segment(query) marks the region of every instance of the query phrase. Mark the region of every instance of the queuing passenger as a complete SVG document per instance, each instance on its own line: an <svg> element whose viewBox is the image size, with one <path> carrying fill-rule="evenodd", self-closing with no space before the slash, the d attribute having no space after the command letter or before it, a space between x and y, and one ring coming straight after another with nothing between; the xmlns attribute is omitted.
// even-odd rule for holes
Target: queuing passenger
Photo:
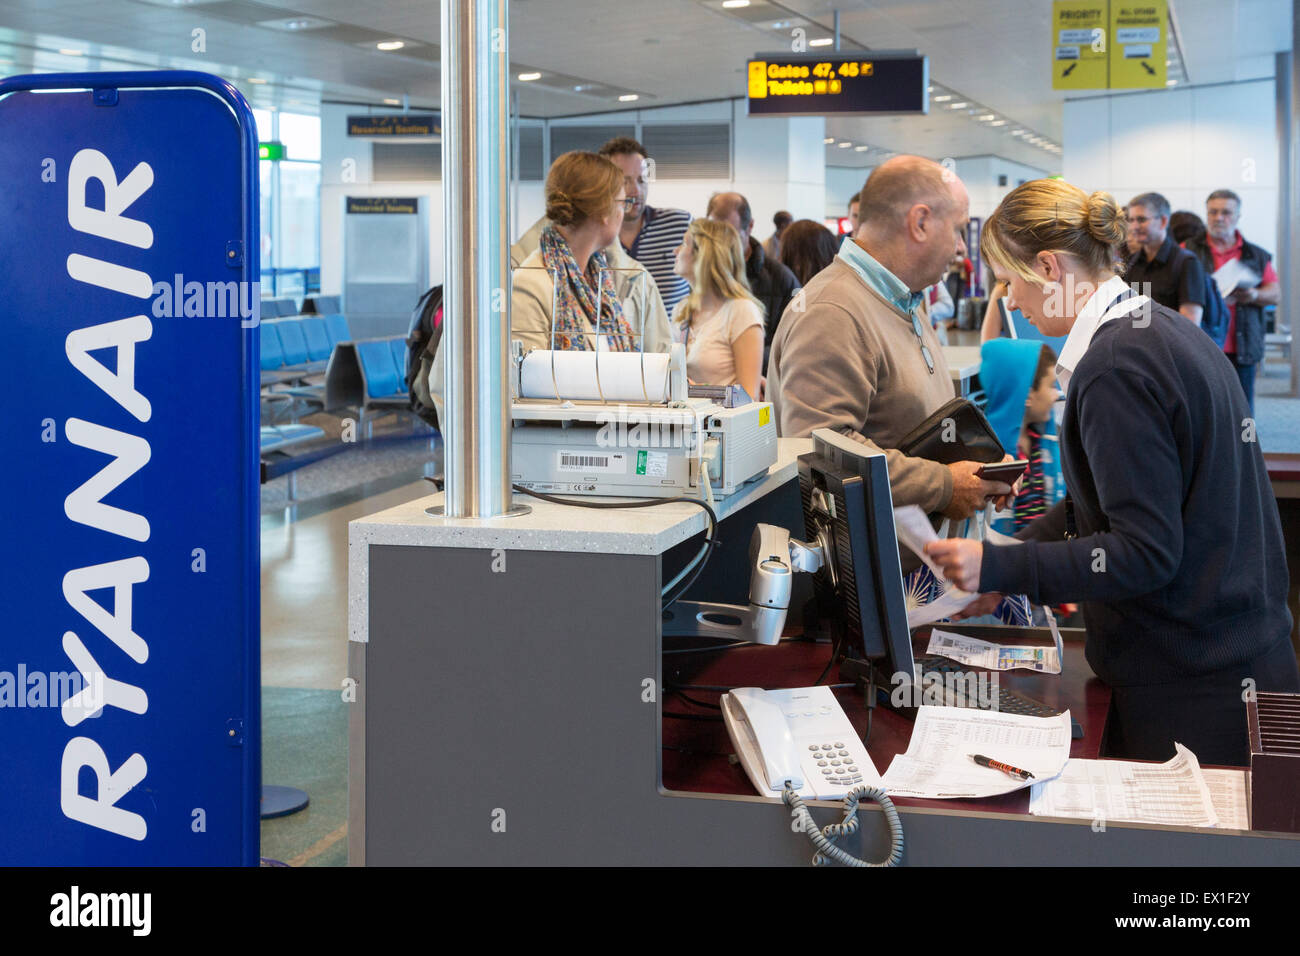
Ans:
<svg viewBox="0 0 1300 956"><path fill-rule="evenodd" d="M1202 243L1190 241L1187 248L1200 256L1209 256L1215 272L1235 259L1257 280L1239 286L1224 298L1231 317L1223 350L1233 362L1253 417L1254 411L1254 384L1258 363L1264 359L1265 331L1264 306L1277 304L1279 300L1279 281L1268 252L1244 240L1238 228L1241 206L1240 197L1229 189L1213 191L1207 199L1207 240Z"/></svg>
<svg viewBox="0 0 1300 956"><path fill-rule="evenodd" d="M1056 442L1047 440L1054 406L1060 395L1056 385L1056 354L1049 346L1033 339L1000 338L988 341L981 348L980 380L986 395L986 417L1005 449L1014 450L1015 457L1028 463L1020 493L1016 497L1009 524L1005 531L1019 531L1042 514L1064 496Z"/></svg>
<svg viewBox="0 0 1300 956"><path fill-rule="evenodd" d="M1171 213L1168 230L1169 234L1176 243L1185 247L1190 240L1203 243L1207 232L1204 221L1193 212L1182 210Z"/></svg>
<svg viewBox="0 0 1300 956"><path fill-rule="evenodd" d="M1131 257L1139 251L1140 245L1133 230L1128 230L1125 235L1124 241L1126 250L1125 257L1126 259ZM1128 206L1124 206L1121 211L1126 221L1128 214Z"/></svg>
<svg viewBox="0 0 1300 956"><path fill-rule="evenodd" d="M941 281L932 285L925 290L928 318L940 344L945 346L949 344L948 330L955 321L955 305L945 282Z"/></svg>
<svg viewBox="0 0 1300 956"><path fill-rule="evenodd" d="M596 154L576 151L561 155L552 166L545 185L547 217L551 224L540 232L539 247L515 273L512 298L512 338L521 340L526 349L551 347L552 337L560 350L597 349L597 335L604 336L614 350L636 350L638 338L644 333L646 351L666 351L671 343L671 332L664 317L657 291L650 282L639 282L632 296L624 296L616 286L605 250L617 236L623 221L622 213L634 200L625 193L623 171L609 160Z"/></svg>
<svg viewBox="0 0 1300 956"><path fill-rule="evenodd" d="M621 252L616 241L627 203L621 169L596 153L574 151L561 155L551 166L545 185L546 223L537 232L537 248L514 270L511 300L511 337L521 341L525 349L587 350L596 349L667 351L672 343L671 329L654 281L644 267L629 258L617 259ZM441 422L446 420L443 414L444 362L434 359L428 385Z"/></svg>
<svg viewBox="0 0 1300 956"><path fill-rule="evenodd" d="M914 156L899 156L874 169L860 194L862 223L855 237L846 237L834 262L811 280L801 295L801 308L786 310L771 350L768 392L777 413L779 435L806 438L817 428L831 428L886 454L895 505L914 504L959 520L973 516L993 496L1009 496L1011 487L975 476L980 464L969 460L949 465L905 455L897 449L898 441L954 396L952 379L935 333L924 318L922 290L939 281L951 257L963 252L969 200L962 182L937 163Z"/></svg>
<svg viewBox="0 0 1300 956"><path fill-rule="evenodd" d="M751 295L745 276L745 261L739 235L731 225L711 220L694 219L676 253L676 272L690 283L691 293L678 305L673 317L679 340L687 346L687 377L692 383L715 385L741 384L752 398L759 398L763 344L763 316L761 304Z"/></svg>
<svg viewBox="0 0 1300 956"><path fill-rule="evenodd" d="M1056 368L1066 393L1060 448L1070 497L1019 534L1020 545L998 546L961 538L934 542L925 548L957 587L983 593L967 610L979 614L1001 591L1023 591L1038 603L1084 600L1087 661L1112 692L1101 756L1167 761L1179 740L1204 763L1243 766L1249 756L1243 685L1262 691L1300 692L1300 676L1291 644L1284 545L1277 507L1258 442L1240 440L1246 403L1212 340L1177 314L1134 293L1115 272L1125 230L1118 207L1107 193L1088 194L1061 180L1028 182L1010 192L983 227L982 250L998 278L1008 281L1012 303L1047 334L1069 334Z"/></svg>
<svg viewBox="0 0 1300 956"><path fill-rule="evenodd" d="M980 330L980 344L1002 337L1004 333L1002 313L1002 308L999 303L1006 296L1007 290L1006 282L995 281L991 288Z"/></svg>
<svg viewBox="0 0 1300 956"><path fill-rule="evenodd" d="M856 235L860 224L859 214L860 208L860 193L855 193L850 199L848 203L848 216L850 224L848 235L851 236Z"/></svg>
<svg viewBox="0 0 1300 956"><path fill-rule="evenodd" d="M1200 261L1195 254L1179 247L1168 233L1171 206L1160 193L1149 192L1133 198L1125 209L1128 229L1139 249L1128 258L1124 275L1131 287L1167 308L1178 312L1196 324L1200 324L1205 304L1205 276Z"/></svg>
<svg viewBox="0 0 1300 956"><path fill-rule="evenodd" d="M692 216L685 210L649 207L648 201L649 161L647 150L637 141L628 137L616 137L603 145L598 152L620 168L627 197L633 201L627 205L618 239L631 257L646 267L654 278L666 308L670 313L689 291L685 283L674 271L675 250L680 244Z"/></svg>
<svg viewBox="0 0 1300 956"><path fill-rule="evenodd" d="M786 230L794 219L788 211L782 210L776 213L773 218L774 232L762 245L768 258L781 262L780 250L783 237Z"/></svg>
<svg viewBox="0 0 1300 956"><path fill-rule="evenodd" d="M783 232L780 260L794 275L799 286L804 286L818 273L828 266L834 259L838 245L836 237L821 223L806 219L794 222Z"/></svg>
<svg viewBox="0 0 1300 956"><path fill-rule="evenodd" d="M953 307L954 316L957 316L961 301L964 296L974 270L973 262L965 255L954 256L949 264L947 273L943 281L947 288Z"/></svg>
<svg viewBox="0 0 1300 956"><path fill-rule="evenodd" d="M767 257L761 244L750 236L753 220L749 204L743 195L733 192L715 194L710 198L706 214L708 218L730 224L739 234L745 253L747 282L752 293L765 309L765 326L764 341L765 349L769 349L778 321L800 285L792 272L778 261Z"/></svg>

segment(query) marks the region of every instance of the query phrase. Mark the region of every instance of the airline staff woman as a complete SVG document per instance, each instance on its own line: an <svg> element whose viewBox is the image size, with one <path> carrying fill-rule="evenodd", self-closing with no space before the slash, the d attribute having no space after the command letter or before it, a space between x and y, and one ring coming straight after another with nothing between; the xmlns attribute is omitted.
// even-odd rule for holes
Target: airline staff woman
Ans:
<svg viewBox="0 0 1300 956"><path fill-rule="evenodd" d="M984 227L981 247L997 278L1009 284L1009 302L1047 336L1068 335L1057 366L1066 401L1061 431L1062 466L1071 497L1020 533L1024 544L999 546L955 538L933 543L926 549L960 588L982 592L1023 592L1039 603L1084 602L1087 660L1112 691L1102 755L1167 761L1180 741L1204 763L1244 765L1248 759L1245 699L1252 690L1300 692L1300 675L1290 639L1286 561L1278 512L1250 415L1231 364L1197 326L1130 289L1115 273L1126 224L1111 196L1086 193L1065 181L1045 179L1025 183L1009 193ZM976 613L993 600L987 593L968 609Z"/></svg>

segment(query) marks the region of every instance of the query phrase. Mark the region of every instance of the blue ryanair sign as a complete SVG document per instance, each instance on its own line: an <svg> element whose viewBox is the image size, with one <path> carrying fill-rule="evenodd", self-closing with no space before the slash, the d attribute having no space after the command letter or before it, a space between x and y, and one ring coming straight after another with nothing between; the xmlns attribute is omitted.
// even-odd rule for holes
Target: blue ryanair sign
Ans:
<svg viewBox="0 0 1300 956"><path fill-rule="evenodd" d="M0 361L12 405L4 420L6 467L0 470L0 491L9 517L2 547L7 599L0 653L0 748L7 770L0 791L0 865L256 865L260 776L258 474L258 253L257 136L249 105L232 85L204 73L160 72L25 76L0 81L0 211L10 243L0 265L6 343Z"/></svg>

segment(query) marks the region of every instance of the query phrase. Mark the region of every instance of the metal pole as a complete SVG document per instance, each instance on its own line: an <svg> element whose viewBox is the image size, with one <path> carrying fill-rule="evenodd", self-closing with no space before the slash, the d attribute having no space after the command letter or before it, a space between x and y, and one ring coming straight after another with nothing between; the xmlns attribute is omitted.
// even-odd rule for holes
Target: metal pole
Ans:
<svg viewBox="0 0 1300 956"><path fill-rule="evenodd" d="M1287 306L1292 301L1292 291L1295 287L1290 269L1293 252L1293 228L1290 213L1295 201L1293 190L1295 185L1292 122L1293 113L1292 94L1293 72L1291 51L1275 54L1276 129L1279 153L1279 169L1277 259L1281 294L1277 315L1277 332L1281 331L1284 322L1294 329L1294 321ZM1295 350L1293 346L1291 358L1289 393L1294 396L1296 391Z"/></svg>
<svg viewBox="0 0 1300 956"><path fill-rule="evenodd" d="M1295 335L1300 329L1297 312L1297 290L1300 286L1295 270L1300 267L1300 229L1293 224L1294 210L1300 198L1300 62L1297 58L1295 43L1300 41L1300 10L1293 7L1293 44L1291 52L1286 55L1289 112L1286 125L1286 134L1288 146L1287 166L1283 174L1288 184L1288 205L1281 210L1281 221L1286 224L1287 248L1282 265L1287 275L1283 277L1282 289L1284 293L1278 308L1279 318L1284 317L1293 337L1291 349L1290 397L1300 396L1300 351L1295 342Z"/></svg>
<svg viewBox="0 0 1300 956"><path fill-rule="evenodd" d="M449 517L493 517L511 512L509 469L509 329L508 216L509 161L507 0L441 0L442 161L445 238L444 331L441 352L445 367L445 514Z"/></svg>
<svg viewBox="0 0 1300 956"><path fill-rule="evenodd" d="M840 18L840 12L837 8L833 13L834 44L833 49L838 52L841 47Z"/></svg>

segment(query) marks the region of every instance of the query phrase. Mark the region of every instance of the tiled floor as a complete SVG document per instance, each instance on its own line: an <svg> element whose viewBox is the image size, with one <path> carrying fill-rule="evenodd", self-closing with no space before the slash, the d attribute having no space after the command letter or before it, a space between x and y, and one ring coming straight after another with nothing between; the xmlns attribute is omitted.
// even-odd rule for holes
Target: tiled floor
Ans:
<svg viewBox="0 0 1300 956"><path fill-rule="evenodd" d="M336 506L313 513L323 499L300 504L296 521L281 510L262 516L262 569L263 783L305 789L312 803L301 813L262 822L262 856L296 865L346 865L347 751L348 704L344 702L342 688L347 672L347 524L350 520L433 492L430 484L407 475L402 487L367 495L365 487L350 494L335 492L328 500Z"/></svg>

